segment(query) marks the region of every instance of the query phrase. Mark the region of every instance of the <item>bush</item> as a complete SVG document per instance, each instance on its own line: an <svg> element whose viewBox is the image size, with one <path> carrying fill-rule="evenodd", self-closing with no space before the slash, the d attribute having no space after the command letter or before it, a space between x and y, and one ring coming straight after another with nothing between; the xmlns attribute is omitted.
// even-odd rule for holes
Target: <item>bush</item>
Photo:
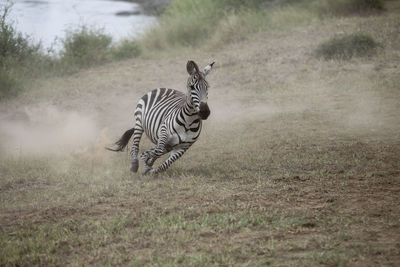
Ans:
<svg viewBox="0 0 400 267"><path fill-rule="evenodd" d="M324 14L343 15L343 16L355 14L366 14L370 13L384 10L384 0L328 0L324 2L320 2L319 11Z"/></svg>
<svg viewBox="0 0 400 267"><path fill-rule="evenodd" d="M0 100L13 96L17 95L21 89L21 85L13 78L11 76L6 70L2 69L0 69Z"/></svg>
<svg viewBox="0 0 400 267"><path fill-rule="evenodd" d="M1 8L0 17L0 61L4 66L5 62L10 62L11 57L15 62L20 63L25 60L34 55L40 50L40 45L33 45L29 43L29 36L24 36L16 31L13 25L6 22L6 19L10 10L10 6L6 6Z"/></svg>
<svg viewBox="0 0 400 267"><path fill-rule="evenodd" d="M140 46L134 41L126 40L114 46L112 44L112 38L104 33L100 30L92 29L86 26L68 32L66 38L62 41L63 47L58 57L45 52L43 52L40 44L34 44L30 41L30 37L17 32L12 23L8 23L6 20L11 9L11 5L8 1L4 6L0 5L0 99L17 95L30 80L53 75L60 75L73 72L80 69L104 63L112 59L119 60L130 58L138 56L141 52Z"/></svg>
<svg viewBox="0 0 400 267"><path fill-rule="evenodd" d="M76 67L80 68L84 67L88 67L106 62L110 59L111 53L110 54L111 48L112 38L104 33L100 30L90 29L86 26L82 26L76 30L68 32L66 37L63 41L63 50L60 52L62 64L68 68Z"/></svg>
<svg viewBox="0 0 400 267"><path fill-rule="evenodd" d="M7 23L6 20L11 8L10 4L7 3L0 7L0 99L15 95L22 89L22 80L19 76L21 70L28 66L31 60L39 55L40 49L40 45L34 45L29 42L29 36L24 36L16 31L14 27L11 23Z"/></svg>
<svg viewBox="0 0 400 267"><path fill-rule="evenodd" d="M124 40L121 42L112 49L112 57L117 60L122 60L139 56L141 53L141 48L137 42L132 40Z"/></svg>
<svg viewBox="0 0 400 267"><path fill-rule="evenodd" d="M354 56L365 56L373 54L380 45L380 44L371 37L367 35L363 34L351 34L346 36L338 37L334 37L327 41L319 45L316 51L316 55L319 57L322 57L327 60L331 59L335 59L344 60L352 58Z"/></svg>

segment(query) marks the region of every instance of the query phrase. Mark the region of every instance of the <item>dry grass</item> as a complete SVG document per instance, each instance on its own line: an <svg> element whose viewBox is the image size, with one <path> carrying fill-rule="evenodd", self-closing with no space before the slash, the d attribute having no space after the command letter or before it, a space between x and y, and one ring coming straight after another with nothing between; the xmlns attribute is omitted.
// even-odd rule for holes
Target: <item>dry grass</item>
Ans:
<svg viewBox="0 0 400 267"><path fill-rule="evenodd" d="M392 11L384 16L352 17L312 24L298 29L256 34L220 50L200 51L159 59L145 59L115 63L66 78L42 81L33 86L41 89L25 93L15 100L2 104L0 133L2 150L0 165L0 265L198 265L230 265L259 266L268 264L305 266L326 265L336 266L355 265L398 265L400 261L400 212L398 208L400 199L399 87L398 64L400 49L396 33L400 22L398 13ZM204 65L214 58L218 67L209 76L211 117L205 124L201 138L169 171L157 177L146 177L129 173L129 159L127 153L111 154L102 149L105 143L110 143L131 125L133 109L137 98L153 87L164 86L183 89L186 80L185 63L189 57ZM66 154L56 152L46 145L51 135L43 134L46 138L29 139L30 130L40 131L34 125L53 125L48 116L33 116L28 107L52 105L62 113L78 112L78 122L94 120L93 128L80 127L84 136L96 132L88 147L82 148L60 134L57 152L65 148ZM357 58L344 62L327 62L314 58L313 53L316 46L336 33L354 32L359 29L386 45L371 58ZM25 124L26 135L16 136L3 128L15 122ZM47 147L44 151L28 145L32 141ZM24 147L31 147L29 155L24 155ZM17 153L9 148L20 145ZM151 144L144 142L143 149Z"/></svg>

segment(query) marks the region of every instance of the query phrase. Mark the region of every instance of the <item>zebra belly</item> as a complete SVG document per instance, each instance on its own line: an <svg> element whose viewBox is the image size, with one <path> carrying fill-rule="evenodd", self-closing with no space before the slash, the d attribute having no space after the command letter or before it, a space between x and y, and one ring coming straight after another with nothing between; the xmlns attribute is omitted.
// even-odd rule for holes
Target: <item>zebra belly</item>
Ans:
<svg viewBox="0 0 400 267"><path fill-rule="evenodd" d="M186 148L193 144L197 139L200 133L200 131L195 132L189 131L191 130L187 131L183 127L179 127L174 133L170 133L168 136L167 142L168 146L172 147L173 148L182 148L186 147Z"/></svg>
<svg viewBox="0 0 400 267"><path fill-rule="evenodd" d="M179 139L177 134L170 134L168 137L166 145L167 150L169 151L176 147L178 144L179 146Z"/></svg>

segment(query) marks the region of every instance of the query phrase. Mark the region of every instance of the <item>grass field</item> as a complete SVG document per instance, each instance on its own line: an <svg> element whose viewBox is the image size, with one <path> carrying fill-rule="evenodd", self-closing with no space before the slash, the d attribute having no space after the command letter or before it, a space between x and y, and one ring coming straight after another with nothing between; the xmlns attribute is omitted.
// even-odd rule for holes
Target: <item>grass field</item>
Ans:
<svg viewBox="0 0 400 267"><path fill-rule="evenodd" d="M400 7L396 1L388 1L389 9L382 14L329 18L322 21L316 20L294 28L255 33L221 48L184 50L174 53L160 53L159 58L149 56L100 66L69 76L37 81L17 98L2 102L0 106L0 266L54 265L209 266L264 266L319 266L396 266L400 264L400 34ZM138 99L149 90L158 87L167 87L185 90L187 74L185 68L188 58L203 66L215 59L217 68L207 77L211 85L209 95L210 119L206 121L199 141L165 173L154 177L129 173L129 154L107 152L103 147L110 144L132 125L134 108ZM373 55L345 60L324 60L314 56L318 45L336 35L356 32L368 34L383 45ZM143 138L142 151L152 145Z"/></svg>

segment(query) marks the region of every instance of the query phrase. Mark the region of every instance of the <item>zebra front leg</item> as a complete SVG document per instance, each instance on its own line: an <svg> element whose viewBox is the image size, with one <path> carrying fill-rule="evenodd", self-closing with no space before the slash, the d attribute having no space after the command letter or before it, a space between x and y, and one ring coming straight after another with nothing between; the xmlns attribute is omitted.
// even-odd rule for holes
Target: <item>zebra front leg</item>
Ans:
<svg viewBox="0 0 400 267"><path fill-rule="evenodd" d="M141 158L144 162L145 166L145 171L142 173L145 175L150 173L154 173L154 169L152 168L154 163L157 159L165 154L170 151L170 149L168 150L165 146L161 146L161 147L158 146L156 147L144 152L141 154Z"/></svg>
<svg viewBox="0 0 400 267"><path fill-rule="evenodd" d="M157 158L155 155L155 148L153 148L149 150L144 152L141 154L141 158L143 161L145 166L145 170L144 170L143 174L147 174L148 172L152 170L152 167L154 163Z"/></svg>
<svg viewBox="0 0 400 267"><path fill-rule="evenodd" d="M166 161L161 164L160 166L155 169L151 169L148 173L149 174L157 174L164 171L170 167L170 165L178 159L184 154L187 149L181 148L176 149L172 150L169 156L166 160Z"/></svg>

